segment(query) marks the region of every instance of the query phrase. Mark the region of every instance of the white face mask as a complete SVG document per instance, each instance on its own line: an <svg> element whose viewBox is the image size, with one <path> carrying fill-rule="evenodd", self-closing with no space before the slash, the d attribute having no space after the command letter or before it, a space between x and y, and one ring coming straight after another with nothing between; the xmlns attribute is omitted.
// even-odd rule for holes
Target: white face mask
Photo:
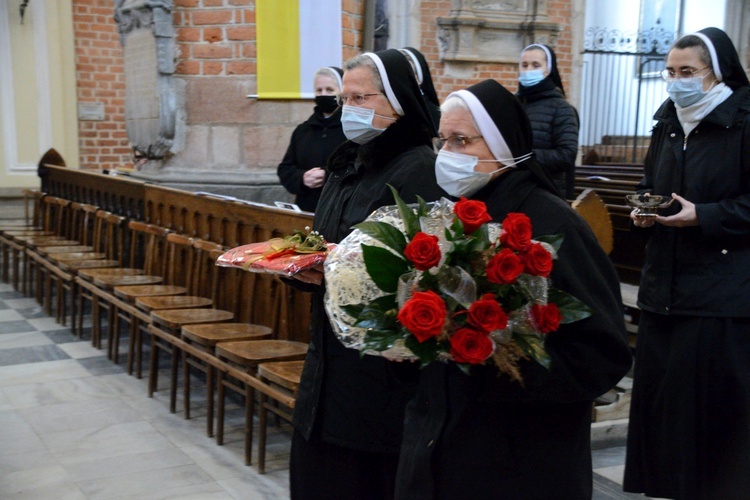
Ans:
<svg viewBox="0 0 750 500"><path fill-rule="evenodd" d="M488 184L493 173L514 167L505 166L489 173L479 172L474 171L475 166L481 162L489 162L498 163L498 160L479 160L478 157L444 150L440 150L436 159L435 170L438 185L449 194L456 197L464 196L468 197L475 193Z"/></svg>
<svg viewBox="0 0 750 500"><path fill-rule="evenodd" d="M385 119L396 121L396 119L375 114L373 109L364 108L347 105L343 105L341 121L344 134L346 138L358 144L365 144L380 135L386 129L380 129L376 128L371 124L375 115Z"/></svg>

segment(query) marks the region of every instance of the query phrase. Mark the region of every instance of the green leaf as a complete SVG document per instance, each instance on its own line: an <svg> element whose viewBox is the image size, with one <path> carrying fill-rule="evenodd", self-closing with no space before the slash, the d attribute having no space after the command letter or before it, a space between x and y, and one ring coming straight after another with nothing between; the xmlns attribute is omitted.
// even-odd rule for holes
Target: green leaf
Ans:
<svg viewBox="0 0 750 500"><path fill-rule="evenodd" d="M558 234L556 235L546 235L535 238L535 240L546 243L552 246L556 253L558 252L563 242L564 236L563 234Z"/></svg>
<svg viewBox="0 0 750 500"><path fill-rule="evenodd" d="M422 368L426 366L437 359L437 356L442 349L440 345L434 337L420 343L417 338L412 335L406 336L405 343L406 347L410 349L420 360L420 365Z"/></svg>
<svg viewBox="0 0 750 500"><path fill-rule="evenodd" d="M363 341L363 345L364 349L361 350L362 355L366 349L371 349L380 352L384 351L392 347L396 341L402 337L401 333L399 331L387 330L368 330L365 335Z"/></svg>
<svg viewBox="0 0 750 500"><path fill-rule="evenodd" d="M396 293L398 282L399 277L409 270L409 263L401 257L395 255L390 251L384 248L362 244L363 257L368 273L378 287L382 290L388 293Z"/></svg>
<svg viewBox="0 0 750 500"><path fill-rule="evenodd" d="M412 239L416 233L420 231L419 219L412 209L402 200L397 191L392 185L388 184L389 187L393 195L399 210L400 215L405 227L408 238Z"/></svg>
<svg viewBox="0 0 750 500"><path fill-rule="evenodd" d="M528 355L543 367L549 370L551 363L551 358L545 349L543 339L535 335L519 334L514 334L513 339L524 353Z"/></svg>
<svg viewBox="0 0 750 500"><path fill-rule="evenodd" d="M426 216L429 212L430 208L427 203L422 197L417 195L417 198L419 206L417 214L419 218L420 217Z"/></svg>
<svg viewBox="0 0 750 500"><path fill-rule="evenodd" d="M396 307L394 295L388 295L375 300L363 308L354 326L364 328L382 330L391 330L397 328L396 316L398 311Z"/></svg>
<svg viewBox="0 0 750 500"><path fill-rule="evenodd" d="M357 229L377 240L393 250L403 256L406 243L406 239L403 233L395 227L387 223L375 221L365 221L352 227Z"/></svg>
<svg viewBox="0 0 750 500"><path fill-rule="evenodd" d="M341 306L345 313L354 318L359 318L366 304L353 304L351 305L347 305Z"/></svg>
<svg viewBox="0 0 750 500"><path fill-rule="evenodd" d="M558 289L550 288L548 291L548 302L555 303L562 314L561 324L572 323L587 318L593 314L593 310L579 299L568 293Z"/></svg>

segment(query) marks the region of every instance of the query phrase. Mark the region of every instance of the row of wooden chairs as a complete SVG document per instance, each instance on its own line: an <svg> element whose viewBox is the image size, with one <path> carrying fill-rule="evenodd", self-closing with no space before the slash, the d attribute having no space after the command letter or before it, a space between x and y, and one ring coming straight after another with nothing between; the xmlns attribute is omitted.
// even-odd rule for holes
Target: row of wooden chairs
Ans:
<svg viewBox="0 0 750 500"><path fill-rule="evenodd" d="M83 204L34 192L27 197L34 206L24 223L14 222L0 228L0 255L2 259L2 278L27 295L34 295L50 316L54 310L57 321L66 324L69 310L74 334L82 336L84 311L88 302L91 308L91 342L96 347L102 349L102 317L107 321L107 354L115 363L119 363L120 323L129 324L127 372L140 378L142 373L143 332L151 339L148 369L148 396L157 390L161 352L169 355L169 406L172 413L176 412L178 378L181 371L184 417L190 418L191 370L201 371L206 377L206 434L223 445L226 388L245 396L245 461L250 465L256 393L259 397L259 472L265 471L265 441L268 411L288 419L290 414L281 407L293 408L307 344L301 342L274 339L271 327L233 322L244 302L237 300L231 302L235 310L220 309L218 301L223 286L234 291L242 290L242 280L252 279L245 271L217 267L214 262L226 249L215 243L175 233L169 229L126 218ZM216 429L214 434L214 394L217 390Z"/></svg>

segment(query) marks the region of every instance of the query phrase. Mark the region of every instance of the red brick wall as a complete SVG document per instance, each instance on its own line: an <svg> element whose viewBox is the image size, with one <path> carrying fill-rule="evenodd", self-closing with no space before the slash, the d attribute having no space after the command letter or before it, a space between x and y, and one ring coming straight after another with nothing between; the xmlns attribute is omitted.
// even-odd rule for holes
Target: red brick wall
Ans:
<svg viewBox="0 0 750 500"><path fill-rule="evenodd" d="M110 0L72 0L77 92L78 103L103 103L105 115L104 121L79 121L79 132L80 164L81 168L108 169L124 166L129 160L130 153L124 119L125 84L124 80L122 51L114 17L114 3Z"/></svg>
<svg viewBox="0 0 750 500"><path fill-rule="evenodd" d="M420 4L422 16L421 23L421 50L427 59L432 73L434 86L441 100L454 90L468 86L488 78L496 79L514 93L518 86L517 80L518 68L517 64L475 64L473 70L473 77L466 79L456 79L445 75L445 64L439 60L438 33L437 18L449 16L451 4L450 0L431 0ZM548 14L551 22L558 23L562 29L554 47L563 83L567 90L572 61L570 24L571 16L571 0L566 0L548 1Z"/></svg>

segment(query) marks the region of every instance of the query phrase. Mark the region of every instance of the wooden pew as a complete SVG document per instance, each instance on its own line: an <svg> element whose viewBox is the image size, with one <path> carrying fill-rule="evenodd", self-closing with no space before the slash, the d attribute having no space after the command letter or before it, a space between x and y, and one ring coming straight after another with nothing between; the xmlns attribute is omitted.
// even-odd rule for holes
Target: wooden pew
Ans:
<svg viewBox="0 0 750 500"><path fill-rule="evenodd" d="M62 168L50 166L49 183L51 193L63 194L71 200L93 204L112 212L134 219L164 227L177 232L230 247L280 237L312 226L312 215L246 202L234 201L146 183L122 175L108 176L97 172ZM283 284L278 277L262 274L253 274L244 282L242 290L224 290L220 295L225 301L235 301L239 297L244 303L238 321L260 324L273 327L276 338L309 342L309 331L310 296ZM219 304L217 308L234 309L234 304Z"/></svg>

